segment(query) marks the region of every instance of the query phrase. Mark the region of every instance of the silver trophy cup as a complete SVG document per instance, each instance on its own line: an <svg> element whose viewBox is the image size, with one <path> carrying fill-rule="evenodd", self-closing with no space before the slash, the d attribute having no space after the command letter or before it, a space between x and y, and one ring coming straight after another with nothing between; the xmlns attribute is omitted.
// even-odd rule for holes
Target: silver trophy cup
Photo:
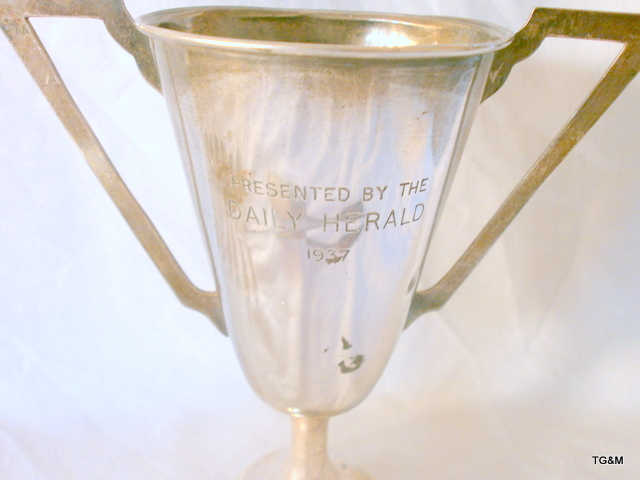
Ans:
<svg viewBox="0 0 640 480"><path fill-rule="evenodd" d="M518 35L491 24L462 19L361 13L230 8L185 8L147 14L134 24L119 0L89 1L32 1L1 0L0 25L136 234L184 304L205 313L231 339L245 375L256 393L269 405L293 417L294 449L269 455L249 469L242 478L249 480L339 480L371 478L363 470L330 461L326 448L327 419L356 406L366 397L382 374L402 330L422 313L442 306L543 181L629 83L640 67L640 17L634 15L538 9ZM116 40L135 56L145 77L166 99L216 279L217 293L202 292L187 280L148 219L123 184L68 93L30 25L28 17L55 15L101 17ZM598 86L451 271L433 289L417 291L426 251L478 105L500 87L514 64L530 55L547 35L620 41L626 47Z"/></svg>

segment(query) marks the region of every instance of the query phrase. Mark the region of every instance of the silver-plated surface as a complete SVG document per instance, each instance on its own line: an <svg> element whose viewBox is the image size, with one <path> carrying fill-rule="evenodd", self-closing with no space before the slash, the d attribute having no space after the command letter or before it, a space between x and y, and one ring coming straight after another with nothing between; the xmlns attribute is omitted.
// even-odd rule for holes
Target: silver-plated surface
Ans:
<svg viewBox="0 0 640 480"><path fill-rule="evenodd" d="M438 27L438 37L414 37L414 58L361 58L358 50L348 57L318 56L300 41L299 55L228 48L222 42L203 44L184 41L181 29L154 36L153 43L163 88L175 126L217 274L220 296L230 335L250 384L267 403L281 410L304 415L333 414L352 408L370 392L385 367L404 324L420 275L424 255L447 176L482 93L493 53L471 54L465 40L470 36L490 39L502 46L511 35L494 38L494 29L475 22L435 20L423 17L419 31ZM272 10L208 10L208 23L202 29L216 36L214 16L236 16L238 25L248 16L256 32L268 31L267 38L297 39L297 23L280 21L274 33ZM184 21L184 9L142 18L173 29L175 15L187 26L202 16L198 8ZM318 36L315 43L323 46L329 41L353 42L350 24L333 19L325 42ZM369 23L398 41L405 37L391 34L398 25L383 18ZM466 46L446 58L438 48L443 37L445 53L457 42ZM304 21L314 21L314 13L306 13ZM282 12L284 19L299 14Z"/></svg>
<svg viewBox="0 0 640 480"><path fill-rule="evenodd" d="M505 28L485 22L449 17L437 17L376 13L320 10L292 10L244 7L189 7L151 13L138 18L138 27L149 36L173 42L247 52L316 57L387 59L449 57L469 56L493 52L510 42L512 34Z"/></svg>

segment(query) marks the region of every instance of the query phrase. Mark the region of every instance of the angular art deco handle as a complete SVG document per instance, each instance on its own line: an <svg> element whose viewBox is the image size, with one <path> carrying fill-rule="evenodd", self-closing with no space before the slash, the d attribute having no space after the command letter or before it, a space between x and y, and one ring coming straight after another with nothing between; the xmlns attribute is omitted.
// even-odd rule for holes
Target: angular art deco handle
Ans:
<svg viewBox="0 0 640 480"><path fill-rule="evenodd" d="M406 323L406 327L426 312L442 307L472 271L542 183L554 170L622 92L640 70L640 15L634 14L539 8L534 10L527 24L517 33L509 46L495 54L482 100L488 98L502 86L513 66L531 55L546 37L560 37L615 41L623 44L623 49L583 103L481 231L469 247L444 277L433 287L415 293Z"/></svg>
<svg viewBox="0 0 640 480"><path fill-rule="evenodd" d="M123 182L91 128L75 103L41 42L28 19L30 17L49 16L85 17L102 19L115 40L134 56L143 76L160 92L158 76L148 39L137 30L121 0L0 0L0 26L57 115L80 149L91 169L114 202L140 242L182 303L186 306L199 311L211 319L221 332L226 333L226 328L218 295L214 292L205 292L193 285L176 261L147 215Z"/></svg>

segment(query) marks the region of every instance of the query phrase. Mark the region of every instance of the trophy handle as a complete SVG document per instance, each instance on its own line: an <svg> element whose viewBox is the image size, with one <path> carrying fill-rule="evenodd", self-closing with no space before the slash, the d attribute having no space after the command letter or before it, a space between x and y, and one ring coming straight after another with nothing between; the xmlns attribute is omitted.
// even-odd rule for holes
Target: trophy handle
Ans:
<svg viewBox="0 0 640 480"><path fill-rule="evenodd" d="M133 55L143 75L156 90L160 91L159 78L148 39L138 30L121 0L0 0L0 26L58 117L80 149L90 167L115 204L138 239L179 299L185 306L199 311L211 319L220 331L226 335L226 327L219 298L216 292L201 291L191 282L178 264L149 218L124 183L86 120L75 103L30 22L29 17L57 16L99 18L103 20L109 32L117 42Z"/></svg>
<svg viewBox="0 0 640 480"><path fill-rule="evenodd" d="M483 101L497 91L504 83L513 66L533 54L546 37L561 37L616 41L625 46L586 99L489 221L460 258L438 283L426 290L415 292L405 328L423 314L441 308L474 269L490 248L540 186L610 106L633 79L640 69L640 15L630 14L572 10L539 8L534 10L528 22L514 37L510 45L495 54L483 96Z"/></svg>

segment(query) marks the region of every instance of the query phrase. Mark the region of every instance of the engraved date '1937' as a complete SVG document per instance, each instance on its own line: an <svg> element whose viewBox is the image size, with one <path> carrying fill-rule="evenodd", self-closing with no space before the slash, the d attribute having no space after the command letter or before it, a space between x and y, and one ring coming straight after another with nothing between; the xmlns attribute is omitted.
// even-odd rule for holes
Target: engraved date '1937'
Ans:
<svg viewBox="0 0 640 480"><path fill-rule="evenodd" d="M320 262L324 260L329 264L339 263L345 260L350 250L348 249L339 249L341 250L329 249L324 250L318 249L307 249L307 259L312 260L316 262Z"/></svg>

